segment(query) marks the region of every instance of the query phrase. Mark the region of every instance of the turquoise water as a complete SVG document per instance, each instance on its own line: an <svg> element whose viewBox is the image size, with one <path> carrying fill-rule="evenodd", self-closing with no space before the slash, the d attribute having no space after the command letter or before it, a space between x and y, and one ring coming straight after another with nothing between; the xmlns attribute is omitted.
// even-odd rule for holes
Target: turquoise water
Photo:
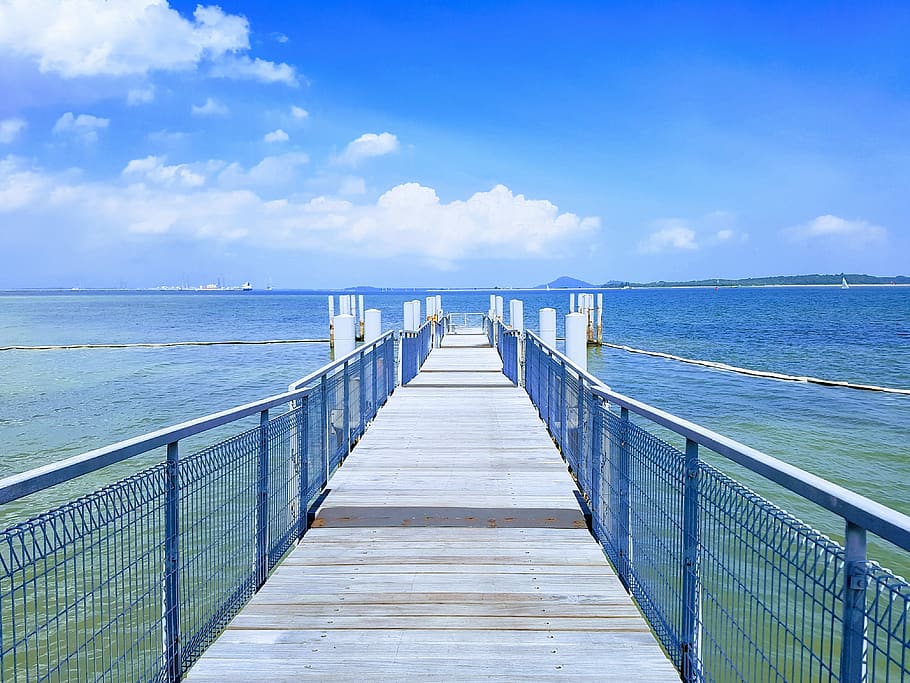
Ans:
<svg viewBox="0 0 910 683"><path fill-rule="evenodd" d="M0 352L0 476L5 476L152 430L283 391L289 383L331 360L327 343L301 345L236 346ZM766 370L910 389L910 287L860 288L843 291L836 288L621 290L605 292L604 338L615 343ZM910 514L910 397L754 378L606 349L590 349L589 369L614 389L701 424ZM0 346L240 339L322 338L326 337L326 297L286 292L239 293L64 293L52 294L0 294ZM35 497L0 512L0 523L41 509L70 493L92 487L161 457L153 453L143 460L114 467L67 489ZM725 464L724 468L836 537L839 526L809 505ZM535 329L538 309L549 305L567 313L569 295L564 292L503 292L504 298L523 298L528 328ZM402 326L402 302L420 295L367 294L367 306L382 309L385 330ZM488 307L489 293L444 293L443 306L450 311L482 311Z"/></svg>

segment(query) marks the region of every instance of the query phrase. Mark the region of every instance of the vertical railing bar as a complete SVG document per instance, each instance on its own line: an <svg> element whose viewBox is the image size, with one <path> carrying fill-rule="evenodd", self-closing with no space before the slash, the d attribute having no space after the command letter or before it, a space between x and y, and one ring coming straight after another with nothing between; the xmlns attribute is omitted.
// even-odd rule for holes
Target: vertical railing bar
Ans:
<svg viewBox="0 0 910 683"><path fill-rule="evenodd" d="M620 561L620 577L628 591L632 592L632 580L633 552L631 514L631 457L629 409L621 406L620 413L620 420L618 476L618 503L615 514L614 533Z"/></svg>
<svg viewBox="0 0 910 683"><path fill-rule="evenodd" d="M359 379L360 383L359 390L359 436L362 437L365 431L366 421L365 417L366 403L366 398L365 369L364 365L366 361L366 354L361 351L360 358L360 375Z"/></svg>
<svg viewBox="0 0 910 683"><path fill-rule="evenodd" d="M257 535L256 578L257 590L263 586L268 574L268 521L269 485L269 410L262 410L260 415L258 459L257 514Z"/></svg>
<svg viewBox="0 0 910 683"><path fill-rule="evenodd" d="M349 362L345 362L343 368L343 423L345 450L344 458L350 453L350 415L349 411L350 405L350 391Z"/></svg>
<svg viewBox="0 0 910 683"><path fill-rule="evenodd" d="M591 476L589 484L591 492L590 499L592 517L591 526L593 535L600 541L602 536L599 526L599 517L601 490L603 479L602 465L603 431L603 413L604 407L602 399L592 395L591 402L593 409L591 448Z"/></svg>
<svg viewBox="0 0 910 683"><path fill-rule="evenodd" d="M867 637L866 632L866 589L868 585L868 570L866 530L860 526L848 521L845 528L845 555L843 583L843 604L842 645L840 663L840 681L844 683L861 683L866 680Z"/></svg>
<svg viewBox="0 0 910 683"><path fill-rule="evenodd" d="M321 440L323 466L323 474L320 488L323 489L327 486L329 474L330 459L329 418L327 377L324 373L320 381L321 404Z"/></svg>
<svg viewBox="0 0 910 683"><path fill-rule="evenodd" d="M378 411L378 364L382 349L374 348L371 363L371 408L369 417L371 421L376 415Z"/></svg>
<svg viewBox="0 0 910 683"><path fill-rule="evenodd" d="M308 456L308 433L309 417L308 394L300 399L298 422L298 451L299 459L298 492L299 499L298 508L298 539L302 539L308 527L309 503L307 492L309 487Z"/></svg>
<svg viewBox="0 0 910 683"><path fill-rule="evenodd" d="M179 500L180 496L179 475L179 450L178 441L167 444L165 499L165 546L164 591L165 663L168 683L175 683L182 679L181 656L179 598Z"/></svg>
<svg viewBox="0 0 910 683"><path fill-rule="evenodd" d="M701 681L700 658L701 657L699 632L701 620L700 609L699 560L699 513L698 509L699 483L699 459L697 442L687 438L685 450L683 493L683 523L682 527L683 543L682 630L681 646L682 680L688 683Z"/></svg>
<svg viewBox="0 0 910 683"><path fill-rule="evenodd" d="M560 429L559 446L563 453L563 457L566 457L567 432L568 410L566 403L567 391L567 373L565 363L560 360L561 381L560 386L561 391L559 412L560 416Z"/></svg>

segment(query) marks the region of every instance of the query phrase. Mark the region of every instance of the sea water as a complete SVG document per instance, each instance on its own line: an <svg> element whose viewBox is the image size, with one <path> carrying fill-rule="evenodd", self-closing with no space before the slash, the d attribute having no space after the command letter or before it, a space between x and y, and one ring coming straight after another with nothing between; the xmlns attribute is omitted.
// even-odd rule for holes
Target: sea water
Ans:
<svg viewBox="0 0 910 683"><path fill-rule="evenodd" d="M329 362L333 356L327 342L249 346L190 346L150 348L0 351L0 477L16 473L150 431L284 391L289 383ZM834 287L609 290L604 292L603 338L613 343L762 370L910 389L910 287ZM617 391L714 430L910 515L910 396L763 379L605 348L588 350L588 369ZM156 343L188 341L326 339L327 303L325 295L275 292L77 292L0 294L0 346ZM161 459L163 454L152 453L0 509L2 526ZM712 462L836 538L843 529L813 506L718 458ZM567 291L499 291L497 295L524 300L525 327L536 330L538 308L556 307L559 337L570 301ZM383 329L401 329L403 302L426 294L366 293L366 307L382 310ZM445 311L486 311L490 292L442 292Z"/></svg>

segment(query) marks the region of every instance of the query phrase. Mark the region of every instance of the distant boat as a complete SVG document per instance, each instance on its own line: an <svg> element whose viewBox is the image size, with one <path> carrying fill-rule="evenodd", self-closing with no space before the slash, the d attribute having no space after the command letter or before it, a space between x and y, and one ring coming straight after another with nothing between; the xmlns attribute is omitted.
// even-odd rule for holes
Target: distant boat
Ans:
<svg viewBox="0 0 910 683"><path fill-rule="evenodd" d="M244 291L252 291L253 288L250 282L246 282L242 285L241 290Z"/></svg>
<svg viewBox="0 0 910 683"><path fill-rule="evenodd" d="M849 289L849 285L845 278L845 277L842 276L841 289Z"/></svg>

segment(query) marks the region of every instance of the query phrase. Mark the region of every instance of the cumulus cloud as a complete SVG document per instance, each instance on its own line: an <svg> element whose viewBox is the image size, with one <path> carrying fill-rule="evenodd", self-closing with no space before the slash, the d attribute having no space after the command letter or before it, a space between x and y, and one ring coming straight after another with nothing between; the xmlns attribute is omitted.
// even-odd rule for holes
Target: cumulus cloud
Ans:
<svg viewBox="0 0 910 683"><path fill-rule="evenodd" d="M647 238L638 244L639 251L643 253L659 253L670 249L683 250L694 250L698 248L695 231L690 228L687 222L681 219L674 218L655 221L656 230L651 233Z"/></svg>
<svg viewBox="0 0 910 683"><path fill-rule="evenodd" d="M200 187L205 184L206 180L204 173L199 170L194 170L189 164L165 165L165 157L151 155L142 159L131 160L123 170L122 175L129 177L138 177L154 184L169 187L180 186L188 188Z"/></svg>
<svg viewBox="0 0 910 683"><path fill-rule="evenodd" d="M292 117L298 120L303 120L309 118L309 112L301 107L292 104L291 109L291 113Z"/></svg>
<svg viewBox="0 0 910 683"><path fill-rule="evenodd" d="M52 179L45 175L40 168L32 168L23 160L14 156L9 156L4 159L0 159L0 212L9 212L36 204L49 193L52 186Z"/></svg>
<svg viewBox="0 0 910 683"><path fill-rule="evenodd" d="M155 71L192 71L207 62L221 76L296 84L296 76L293 67L251 58L244 54L250 50L248 21L244 16L228 14L216 5L197 5L192 18L184 17L165 0L4 0L0 5L0 48L35 61L42 72L59 74L63 78L140 75Z"/></svg>
<svg viewBox="0 0 910 683"><path fill-rule="evenodd" d="M98 131L109 127L109 119L97 117L87 114L81 114L76 116L71 112L66 112L57 120L53 128L53 133L60 135L70 135L84 142L91 143L97 141L98 135Z"/></svg>
<svg viewBox="0 0 910 683"><path fill-rule="evenodd" d="M716 235L717 240L722 241L729 241L733 236L735 232L731 229L722 229L717 232Z"/></svg>
<svg viewBox="0 0 910 683"><path fill-rule="evenodd" d="M309 156L303 153L288 153L282 155L268 156L249 169L245 169L238 163L227 164L220 172L217 180L222 186L233 187L265 186L269 187L285 186L293 183L297 176L298 169L309 162Z"/></svg>
<svg viewBox="0 0 910 683"><path fill-rule="evenodd" d="M216 176L214 163L168 165L163 157L151 156L129 162L123 170L121 182L88 182L44 172L19 159L8 158L0 164L0 211L24 211L45 216L49 232L65 223L68 230L91 232L94 238L104 233L113 242L127 235L153 235L242 245L249 240L259 246L287 249L316 249L341 252L362 245L363 253L378 258L408 253L441 267L465 258L549 257L599 227L599 219L564 212L547 200L529 199L500 184L462 200L443 202L433 189L413 182L392 187L374 202L355 203L327 195L304 200L292 195L266 200L251 186L231 185L227 180L281 172L280 163L295 163L284 156L245 171L230 163ZM217 182L201 184L191 180L193 174L212 176Z"/></svg>
<svg viewBox="0 0 910 683"><path fill-rule="evenodd" d="M245 56L226 56L213 64L211 72L213 76L237 79L255 80L267 83L281 83L294 87L298 85L297 75L295 69L289 65L284 63L278 64L258 58L253 59Z"/></svg>
<svg viewBox="0 0 910 683"><path fill-rule="evenodd" d="M380 134L368 133L364 134L348 144L342 154L335 159L340 163L355 166L369 158L386 155L399 150L399 142L396 135L386 132Z"/></svg>
<svg viewBox="0 0 910 683"><path fill-rule="evenodd" d="M863 244L881 242L886 239L887 233L885 228L860 219L848 220L832 215L821 215L804 224L797 226L786 231L793 241L806 242L821 240L838 240L854 244Z"/></svg>
<svg viewBox="0 0 910 683"><path fill-rule="evenodd" d="M288 135L283 129L278 129L268 133L264 135L264 141L268 143L273 143L286 142L290 139Z"/></svg>
<svg viewBox="0 0 910 683"><path fill-rule="evenodd" d="M8 119L0 120L0 143L5 144L9 144L15 140L26 126L26 122L20 118L10 118Z"/></svg>
<svg viewBox="0 0 910 683"><path fill-rule="evenodd" d="M155 92L154 87L150 86L145 88L130 89L127 94L127 104L131 106L148 103L154 101Z"/></svg>
<svg viewBox="0 0 910 683"><path fill-rule="evenodd" d="M191 112L194 116L206 117L207 116L227 116L229 112L227 107L214 99L210 97L201 105L192 105Z"/></svg>

